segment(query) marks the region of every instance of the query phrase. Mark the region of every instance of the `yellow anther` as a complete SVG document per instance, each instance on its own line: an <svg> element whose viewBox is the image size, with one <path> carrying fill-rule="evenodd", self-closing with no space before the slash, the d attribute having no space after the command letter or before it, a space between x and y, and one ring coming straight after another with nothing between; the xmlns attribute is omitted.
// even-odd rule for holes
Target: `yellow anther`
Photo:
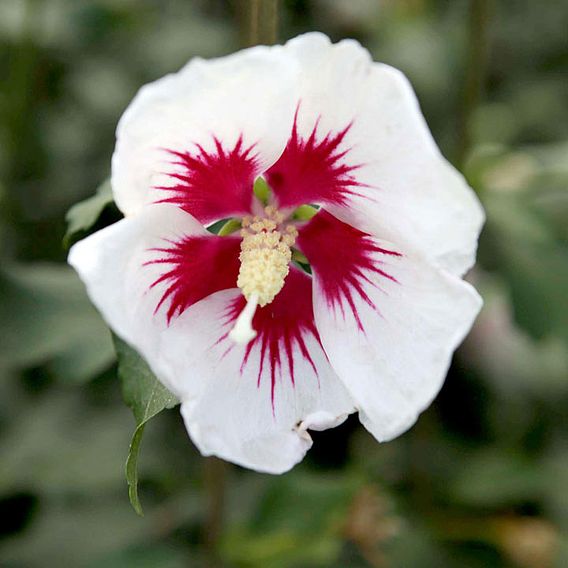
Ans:
<svg viewBox="0 0 568 568"><path fill-rule="evenodd" d="M285 233L282 237L282 242L289 247L293 246L298 235L298 231L294 225L288 225L286 228Z"/></svg>
<svg viewBox="0 0 568 568"><path fill-rule="evenodd" d="M270 205L264 208L265 217L245 217L242 222L241 234L242 238L240 258L241 264L237 284L248 301L253 297L260 307L270 304L283 287L285 279L289 271L289 264L291 260L291 249L298 234L296 228L292 225L282 225L285 217L274 207Z"/></svg>

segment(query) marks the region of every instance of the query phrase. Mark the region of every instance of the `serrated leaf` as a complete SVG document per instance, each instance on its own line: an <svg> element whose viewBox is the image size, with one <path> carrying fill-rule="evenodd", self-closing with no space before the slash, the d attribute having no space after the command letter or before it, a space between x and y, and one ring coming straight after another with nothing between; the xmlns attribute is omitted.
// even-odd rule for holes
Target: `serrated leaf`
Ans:
<svg viewBox="0 0 568 568"><path fill-rule="evenodd" d="M137 352L123 341L118 338L114 337L118 360L118 372L122 385L123 398L133 412L137 425L132 438L126 463L125 472L128 485L130 502L137 513L142 516L143 513L138 494L138 478L137 465L143 433L146 423L163 410L172 408L179 403L176 397L165 388L156 378L147 364Z"/></svg>
<svg viewBox="0 0 568 568"><path fill-rule="evenodd" d="M96 223L104 209L109 205L113 203L113 199L110 180L106 180L98 188L95 195L80 202L71 207L66 215L67 229L64 239L64 246L70 246L76 235L88 231Z"/></svg>

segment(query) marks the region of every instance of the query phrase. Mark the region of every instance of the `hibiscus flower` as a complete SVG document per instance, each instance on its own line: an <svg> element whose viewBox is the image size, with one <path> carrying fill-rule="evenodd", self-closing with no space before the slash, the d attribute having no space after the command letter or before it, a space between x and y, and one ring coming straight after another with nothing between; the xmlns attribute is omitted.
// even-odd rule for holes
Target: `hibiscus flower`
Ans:
<svg viewBox="0 0 568 568"><path fill-rule="evenodd" d="M140 352L161 382L181 400L181 410L189 435L203 454L214 455L257 470L279 474L301 460L312 442L308 431L334 427L355 411L376 440L387 441L407 430L440 390L454 351L470 328L480 308L480 296L460 277L472 266L483 215L481 205L460 174L441 155L425 123L412 88L401 72L371 60L368 52L352 39L333 44L323 34L309 33L278 47L259 46L216 60L193 59L182 70L143 87L120 120L112 163L113 197L126 218L75 244L68 258L86 284L89 295L115 333Z"/></svg>

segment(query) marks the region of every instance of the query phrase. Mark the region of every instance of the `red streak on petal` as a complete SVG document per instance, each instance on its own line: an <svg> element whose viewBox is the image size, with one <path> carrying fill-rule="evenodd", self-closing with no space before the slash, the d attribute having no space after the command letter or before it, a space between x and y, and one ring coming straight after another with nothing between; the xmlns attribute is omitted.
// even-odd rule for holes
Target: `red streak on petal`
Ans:
<svg viewBox="0 0 568 568"><path fill-rule="evenodd" d="M351 311L360 330L365 332L354 301L359 297L369 306L378 311L378 309L365 290L369 286L379 288L380 277L397 283L396 279L385 271L383 263L376 257L380 255L400 257L400 253L379 247L371 236L339 220L324 210L320 210L300 231L296 243L306 256L321 285L322 290L330 309L339 309L345 318L347 308Z"/></svg>
<svg viewBox="0 0 568 568"><path fill-rule="evenodd" d="M324 136L318 135L319 118L316 122L310 136L304 139L299 135L297 126L298 106L291 135L283 153L277 162L265 173L266 179L276 196L279 208L298 206L307 203L331 203L342 206L349 196L358 194L356 188L366 186L355 179L353 172L361 167L360 163L349 165L346 160L350 148L344 145L345 138L352 126L352 122L337 132L329 132Z"/></svg>
<svg viewBox="0 0 568 568"><path fill-rule="evenodd" d="M170 186L160 186L156 188L170 194L159 203L172 203L179 206L203 223L209 222L232 216L248 214L251 210L253 181L258 173L257 155L253 153L254 145L245 148L241 135L232 149L225 149L219 140L214 136L214 149L208 152L200 145L196 144L197 152L180 151L165 149L175 159L170 163L177 167L176 171L167 173L174 183Z"/></svg>
<svg viewBox="0 0 568 568"><path fill-rule="evenodd" d="M257 332L257 336L247 344L240 370L242 374L250 360L253 347L258 346L260 355L257 376L257 384L260 385L265 375L268 374L271 386L271 399L274 412L275 382L287 373L293 386L296 381L296 363L300 357L308 362L315 376L319 380L316 366L307 346L306 339L312 336L323 351L313 315L312 292L312 280L308 275L291 266L283 289L269 305L257 309L253 321L253 327ZM234 322L246 304L245 298L241 296L230 304L226 313L227 323Z"/></svg>
<svg viewBox="0 0 568 568"><path fill-rule="evenodd" d="M215 292L226 289L235 288L239 269L240 238L236 237L197 236L187 236L176 242L167 241L168 247L150 249L158 257L148 261L144 265L164 264L166 268L165 272L152 283L151 288L164 284L165 290L154 312L167 305L167 319L169 323L174 316L179 315L193 304Z"/></svg>

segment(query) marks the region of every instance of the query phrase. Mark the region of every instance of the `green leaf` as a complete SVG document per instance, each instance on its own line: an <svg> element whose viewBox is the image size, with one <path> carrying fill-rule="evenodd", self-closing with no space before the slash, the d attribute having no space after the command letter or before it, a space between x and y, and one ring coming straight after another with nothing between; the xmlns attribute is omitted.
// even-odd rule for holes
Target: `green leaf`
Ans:
<svg viewBox="0 0 568 568"><path fill-rule="evenodd" d="M0 270L0 327L3 333L0 343L0 360L12 368L28 368L45 363L60 381L77 383L88 381L113 365L115 356L108 328L87 297L84 286L73 270L66 266L44 263L23 264L15 263L5 263Z"/></svg>
<svg viewBox="0 0 568 568"><path fill-rule="evenodd" d="M128 487L129 500L138 515L143 516L143 510L139 499L138 490L138 472L137 468L141 442L145 426L145 422L138 425L133 435L129 448L128 457L126 462L125 471Z"/></svg>
<svg viewBox="0 0 568 568"><path fill-rule="evenodd" d="M538 462L532 461L525 456L498 448L485 448L464 458L458 467L454 479L448 481L448 487L453 501L480 508L486 510L491 507L498 508L510 507L540 497L546 490L549 481L543 474Z"/></svg>
<svg viewBox="0 0 568 568"><path fill-rule="evenodd" d="M142 516L143 513L138 494L138 477L137 466L142 437L146 423L163 410L172 408L179 403L176 397L165 388L156 378L146 363L135 350L115 336L114 340L119 364L118 372L122 385L123 398L134 414L137 425L131 441L125 470L129 491L130 502L137 513Z"/></svg>
<svg viewBox="0 0 568 568"><path fill-rule="evenodd" d="M339 476L319 472L315 474L300 470L295 470L282 477L268 480L266 487L257 498L256 509L248 517L249 521L239 525L225 534L222 545L222 552L228 565L283 568L294 566L331 566L338 557L342 546L342 522L357 492L362 487L360 479L355 475L346 474Z"/></svg>
<svg viewBox="0 0 568 568"><path fill-rule="evenodd" d="M565 189L568 182L568 171L559 157L566 155L567 145L525 147L523 151L507 152L503 149L494 152L490 160L478 161L477 166L470 169L476 173L472 176L482 187L483 203L487 213L487 223L480 242L480 258L482 264L498 273L509 285L516 323L536 340L558 337L568 343L566 322L568 317L568 301L565 291L568 285L568 258L566 213L568 209L568 197Z"/></svg>
<svg viewBox="0 0 568 568"><path fill-rule="evenodd" d="M98 188L95 195L80 202L71 207L66 215L67 229L64 239L64 245L67 247L71 245L75 237L79 234L88 231L96 223L104 209L109 205L113 203L113 199L110 180L106 180Z"/></svg>
<svg viewBox="0 0 568 568"><path fill-rule="evenodd" d="M496 265L501 275L510 287L516 322L534 338L541 339L554 333L568 342L568 333L565 323L568 317L568 297L565 292L568 285L568 249L564 243L556 237L550 226L534 211L534 193L508 194L491 195L484 200L488 218L485 240L482 241L481 256Z"/></svg>

